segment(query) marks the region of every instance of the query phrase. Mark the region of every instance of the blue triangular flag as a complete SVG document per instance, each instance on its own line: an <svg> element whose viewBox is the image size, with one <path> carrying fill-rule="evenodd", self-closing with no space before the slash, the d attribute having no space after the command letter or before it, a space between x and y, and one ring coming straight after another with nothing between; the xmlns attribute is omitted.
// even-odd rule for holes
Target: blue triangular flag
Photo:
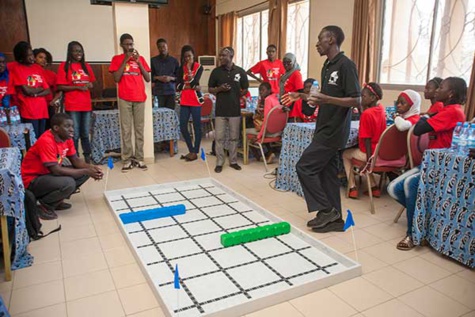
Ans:
<svg viewBox="0 0 475 317"><path fill-rule="evenodd" d="M352 226L356 226L355 225L352 214L350 210L347 210L347 216L344 226L344 231L345 231Z"/></svg>
<svg viewBox="0 0 475 317"><path fill-rule="evenodd" d="M108 159L108 164L107 164L109 169L113 169L114 168L114 164L111 156L109 156Z"/></svg>
<svg viewBox="0 0 475 317"><path fill-rule="evenodd" d="M177 263L176 265L174 275L174 288L176 289L180 289L179 274L178 267Z"/></svg>
<svg viewBox="0 0 475 317"><path fill-rule="evenodd" d="M201 155L200 156L203 161L206 161L206 157L205 153L204 148L201 148Z"/></svg>

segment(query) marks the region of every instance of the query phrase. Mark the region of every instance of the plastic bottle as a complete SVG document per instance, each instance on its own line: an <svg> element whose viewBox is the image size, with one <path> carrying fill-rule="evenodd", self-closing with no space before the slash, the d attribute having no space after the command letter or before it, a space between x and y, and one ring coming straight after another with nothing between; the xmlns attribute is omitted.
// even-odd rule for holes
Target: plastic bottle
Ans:
<svg viewBox="0 0 475 317"><path fill-rule="evenodd" d="M459 143L458 148L458 154L463 155L468 154L468 140L470 132L470 127L468 122L465 122L463 125L462 131L460 135Z"/></svg>
<svg viewBox="0 0 475 317"><path fill-rule="evenodd" d="M21 122L21 118L19 110L17 106L14 106L14 112L15 120L17 124Z"/></svg>
<svg viewBox="0 0 475 317"><path fill-rule="evenodd" d="M155 108L155 109L159 107L158 101L158 97L156 96L154 96L153 103L153 108Z"/></svg>
<svg viewBox="0 0 475 317"><path fill-rule="evenodd" d="M470 149L475 149L475 125L473 122L470 126L469 133L467 148Z"/></svg>
<svg viewBox="0 0 475 317"><path fill-rule="evenodd" d="M460 137L462 130L462 122L458 122L455 127L453 133L451 147L451 151L455 152L456 154L458 151L458 146L460 141Z"/></svg>
<svg viewBox="0 0 475 317"><path fill-rule="evenodd" d="M316 79L314 82L313 80L312 86L310 90L310 94L313 95L319 92L319 83Z"/></svg>

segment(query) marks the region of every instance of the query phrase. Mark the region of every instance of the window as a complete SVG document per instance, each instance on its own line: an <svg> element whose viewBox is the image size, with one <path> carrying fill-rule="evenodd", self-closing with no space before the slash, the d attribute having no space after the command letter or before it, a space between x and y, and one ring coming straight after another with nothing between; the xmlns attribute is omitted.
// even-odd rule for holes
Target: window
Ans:
<svg viewBox="0 0 475 317"><path fill-rule="evenodd" d="M309 0L299 1L289 4L287 16L287 33L286 44L287 50L285 51L295 53L297 62L300 66L303 80L307 79L308 71L308 60L309 28Z"/></svg>
<svg viewBox="0 0 475 317"><path fill-rule="evenodd" d="M239 17L237 21L237 33L235 59L235 64L247 70L259 61L267 58L266 51L268 39L268 9Z"/></svg>
<svg viewBox="0 0 475 317"><path fill-rule="evenodd" d="M426 81L435 76L443 77L456 76L464 78L469 83L475 48L475 0L385 0L383 20L382 46L379 82L387 84L425 85Z"/></svg>

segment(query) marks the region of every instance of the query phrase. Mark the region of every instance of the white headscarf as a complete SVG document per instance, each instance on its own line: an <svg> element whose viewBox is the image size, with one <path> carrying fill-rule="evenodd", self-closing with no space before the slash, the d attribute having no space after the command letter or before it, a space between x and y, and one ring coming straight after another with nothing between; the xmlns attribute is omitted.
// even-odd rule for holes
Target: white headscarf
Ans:
<svg viewBox="0 0 475 317"><path fill-rule="evenodd" d="M416 91L412 90L403 90L405 91L401 92L399 96L401 96L407 100L412 105L409 110L405 113L400 115L404 118L407 118L416 115L420 114L421 98L421 96Z"/></svg>

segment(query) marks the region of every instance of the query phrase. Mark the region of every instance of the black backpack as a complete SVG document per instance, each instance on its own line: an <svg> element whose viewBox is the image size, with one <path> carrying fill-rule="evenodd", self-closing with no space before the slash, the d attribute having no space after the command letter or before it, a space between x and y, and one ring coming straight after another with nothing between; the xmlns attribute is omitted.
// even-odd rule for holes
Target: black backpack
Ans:
<svg viewBox="0 0 475 317"><path fill-rule="evenodd" d="M41 230L42 225L39 218L37 210L38 208L37 204L37 200L34 194L30 191L26 189L25 192L24 207L25 205L25 214L26 226L28 233L29 237L33 240L38 240L49 235L50 234L61 230L61 225L44 236L43 232Z"/></svg>

